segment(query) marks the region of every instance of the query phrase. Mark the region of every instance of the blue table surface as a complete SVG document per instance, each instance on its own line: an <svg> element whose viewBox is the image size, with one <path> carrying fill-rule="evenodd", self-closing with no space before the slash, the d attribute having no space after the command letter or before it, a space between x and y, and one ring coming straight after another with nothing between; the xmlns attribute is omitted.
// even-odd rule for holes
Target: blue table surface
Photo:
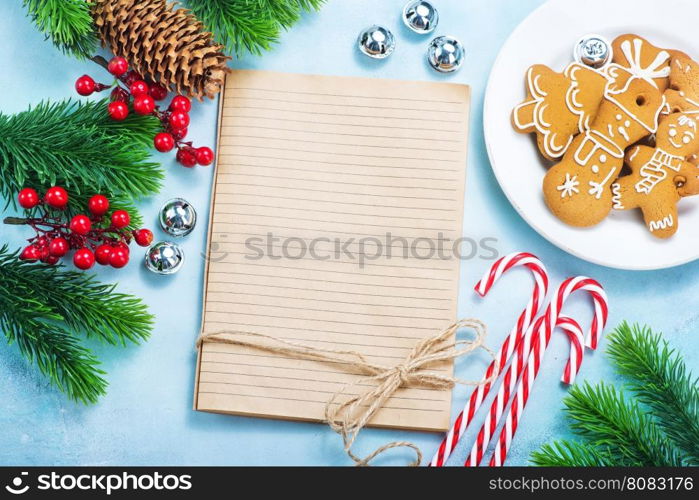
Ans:
<svg viewBox="0 0 699 500"><path fill-rule="evenodd" d="M119 290L141 296L157 317L152 339L142 346L125 348L94 346L108 371L109 393L96 405L87 407L70 402L25 363L14 347L0 346L0 463L10 465L348 465L339 437L322 424L284 422L193 412L192 407L195 356L194 343L200 323L204 247L212 168L182 169L170 155L155 155L168 173L163 192L139 204L150 226L155 228L157 208L169 198L184 197L200 210L199 227L181 242L189 259L180 273L170 277L155 276L136 263L121 271L100 269L102 280L119 282ZM428 39L408 32L399 19L404 0L330 0L320 13L308 15L282 38L276 49L259 57L248 56L234 62L233 67L335 75L377 77L376 85L388 84L380 77L468 83L473 89L472 110L464 226L464 234L472 238L494 237L500 254L522 249L537 254L548 265L555 283L570 275L585 274L603 281L611 301L610 326L625 320L646 323L663 332L673 345L681 349L690 367L698 366L699 261L673 270L653 272L623 272L599 267L570 256L544 240L524 222L506 200L490 169L482 133L482 104L489 71L500 48L511 31L542 1L538 0L434 0L442 15L436 34L451 34L463 40L467 51L466 65L456 74L442 77L427 66L424 55ZM74 97L73 81L84 72L108 79L98 66L62 55L35 30L18 1L5 2L0 19L1 112L14 114L42 100ZM569 346L563 335L555 335L509 456L508 465L527 465L530 453L545 442L570 436L561 407L566 390L559 381ZM471 289L490 262L476 258L462 263L458 315L479 317L490 326L490 345L497 347L511 327L529 292L529 277L523 272L513 273L485 300L477 299ZM397 52L381 63L358 54L354 42L360 28L376 23L388 26L397 35ZM438 434L369 429L358 439L357 450L367 452L390 440L412 440L430 457L442 438ZM215 143L217 101L194 105L189 136L201 145ZM618 379L604 353L603 349L586 357L580 378L592 381ZM27 230L4 226L0 240L19 246ZM449 463L463 463L476 429L467 433ZM456 372L463 377L477 377L483 363L459 361ZM582 297L570 306L573 314L587 322L591 307ZM453 416L466 400L467 388L456 388L453 399ZM407 455L399 451L378 462L384 464L403 464ZM156 239L166 236L156 229Z"/></svg>

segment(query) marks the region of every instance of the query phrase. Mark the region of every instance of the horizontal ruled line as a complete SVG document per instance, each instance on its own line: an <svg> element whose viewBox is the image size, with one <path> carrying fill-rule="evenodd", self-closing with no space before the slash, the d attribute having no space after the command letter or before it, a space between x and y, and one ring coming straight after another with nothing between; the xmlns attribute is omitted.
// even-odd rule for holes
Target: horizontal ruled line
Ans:
<svg viewBox="0 0 699 500"><path fill-rule="evenodd" d="M323 298L321 302L355 305L382 307L391 307L407 309L433 310L440 311L448 311L448 308L440 308L420 306L407 306L387 304L366 303L351 301L340 301ZM318 298L307 298L296 296L254 293L244 293L228 291L226 295L241 295L258 297L281 298L300 300L304 300L318 302ZM232 304L238 304L238 302L231 302L207 300L209 302L214 302ZM209 293L225 293L223 292L209 291ZM277 288L277 285L270 285L270 288ZM324 290L325 293L331 293L331 291Z"/></svg>
<svg viewBox="0 0 699 500"><path fill-rule="evenodd" d="M427 169L423 166L419 166L387 165L366 164L330 161L326 161L303 158L286 158L274 156L262 155L250 155L238 152L230 153L219 152L219 156L224 157L240 157L253 158L272 159L284 161L289 161L313 163L327 165L357 166L358 167L385 168L416 170L442 171L453 172L458 172L460 169L452 168L435 168L431 166Z"/></svg>
<svg viewBox="0 0 699 500"><path fill-rule="evenodd" d="M387 139L406 139L404 140L416 139L434 142L461 143L463 142L462 140L450 139L439 139L419 137L409 137L403 136L383 135L374 133L368 134L364 134L336 132L328 132L304 129L292 128L287 128L275 126L245 125L240 125L230 124L222 127L222 129L229 128L257 129L289 132L293 132L339 136L360 137L365 137ZM341 126L348 126L343 124L326 123ZM310 121L306 123L318 123ZM424 130L419 128L413 130ZM362 125L363 129L367 126Z"/></svg>
<svg viewBox="0 0 699 500"><path fill-rule="evenodd" d="M276 102L284 104L302 104L309 105L330 106L350 108L359 108L380 109L402 111L406 111L406 108L402 107L388 106L382 106L374 104L370 105L351 104L331 103L327 103L308 101L296 101L285 99L272 98L266 97L263 101ZM414 109L417 111L434 112L442 114L460 114L463 112L456 110L444 110L422 109ZM249 97L232 95L231 99L256 101L258 99L252 99ZM413 111L411 108L409 111Z"/></svg>
<svg viewBox="0 0 699 500"><path fill-rule="evenodd" d="M246 109L258 111L268 111L292 113L306 115L333 116L337 116L337 112L326 112L288 109L276 107L265 107L245 105L231 105L225 107L223 117L236 117L236 113L225 113L226 110L237 109ZM452 120L418 117L381 116L381 118L404 121L405 120L427 122L443 123L462 124L460 120ZM347 117L368 118L376 118L376 115L368 115L348 113L343 115Z"/></svg>
<svg viewBox="0 0 699 500"><path fill-rule="evenodd" d="M220 271L214 274L219 275L219 274L234 275L257 277L272 277L280 279L286 279L317 282L324 282L336 284L344 284L362 286L386 288L399 288L403 290L407 289L435 291L449 291L449 289L444 288L422 287L412 287L400 285L371 284L346 281L336 281L324 279L320 280L302 277L288 277L264 275L249 273L242 273L238 272L232 273L220 272Z"/></svg>
<svg viewBox="0 0 699 500"><path fill-rule="evenodd" d="M430 99L431 100L416 98L406 98L383 96L372 96L348 94L319 93L315 92L285 90L244 87L229 87L235 90L244 90L266 92L270 92L286 94L312 95L319 96L335 97L358 98L370 99L393 100L415 102L440 103L453 104L459 104L463 105L466 103L462 101L449 101Z"/></svg>
<svg viewBox="0 0 699 500"><path fill-rule="evenodd" d="M365 148L387 149L396 150L409 150L424 151L426 147L389 146L364 144L347 143L324 141L317 141L306 139L273 137L237 134L222 134L220 138L227 138L260 139L276 141L284 141L303 144L336 145L334 146L347 146ZM439 148L440 153L446 152L459 153L459 149L454 150L452 149ZM240 146L249 146L249 144L240 144ZM303 134L311 134L313 133L308 131Z"/></svg>
<svg viewBox="0 0 699 500"><path fill-rule="evenodd" d="M392 327L416 329L427 330L432 331L432 328L424 327L419 327L412 325L408 327L394 324L378 324L357 322L309 318L263 314L239 312L232 313L228 313L221 311L211 311L207 309L206 312L209 312L223 314L229 314L246 316L262 317L289 320L293 320L310 321L330 323L346 324L358 326L366 326L378 328L379 327ZM416 320L421 318L412 318Z"/></svg>
<svg viewBox="0 0 699 500"><path fill-rule="evenodd" d="M221 144L218 150L224 150L224 148L233 147L272 150L292 152L319 154L338 156L351 156L365 158L378 158L400 160L416 160L434 162L460 163L460 161L449 159L427 157L427 158L408 156L409 157L372 154L366 154L344 153L328 151L309 150L286 147L274 147L267 145L260 146L251 144L237 144L235 145Z"/></svg>

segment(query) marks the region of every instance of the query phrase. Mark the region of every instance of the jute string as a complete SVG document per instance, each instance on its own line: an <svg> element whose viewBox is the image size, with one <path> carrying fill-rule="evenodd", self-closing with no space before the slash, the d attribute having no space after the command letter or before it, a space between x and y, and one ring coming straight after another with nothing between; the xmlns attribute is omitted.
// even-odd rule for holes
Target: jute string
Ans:
<svg viewBox="0 0 699 500"><path fill-rule="evenodd" d="M359 466L366 466L377 456L391 448L404 447L412 449L416 456L411 466L421 465L422 453L414 443L403 441L392 442L382 446L364 458L357 457L352 451L352 447L359 433L399 388L427 388L441 390L452 389L456 384L475 385L491 383L494 377L478 381L465 380L428 370L428 367L440 362L451 360L467 355L478 349L485 350L497 364L496 356L485 344L487 329L481 321L474 319L462 319L440 332L419 341L400 365L388 366L368 361L361 353L349 350L326 349L293 342L272 336L253 332L225 331L202 334L197 340L198 349L205 342L242 346L299 359L346 365L346 371L367 376L344 386L332 396L325 406L325 419L329 426L342 437L345 452ZM476 335L475 339L455 341L451 339L460 328L471 328ZM340 402L340 397L353 387L360 393ZM368 382L371 389L361 391Z"/></svg>

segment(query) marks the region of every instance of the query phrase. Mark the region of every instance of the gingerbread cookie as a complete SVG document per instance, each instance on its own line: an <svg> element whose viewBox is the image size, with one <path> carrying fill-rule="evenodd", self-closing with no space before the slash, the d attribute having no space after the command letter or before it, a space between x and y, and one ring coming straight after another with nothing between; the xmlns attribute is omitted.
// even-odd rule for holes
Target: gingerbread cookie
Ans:
<svg viewBox="0 0 699 500"><path fill-rule="evenodd" d="M665 92L666 97L670 108L673 112L683 112L692 111L699 112L699 64L688 57L677 56L672 58L671 70L669 78L670 86Z"/></svg>
<svg viewBox="0 0 699 500"><path fill-rule="evenodd" d="M616 37L612 43L613 55L613 62L622 67L627 68L653 68L654 73L653 80L656 86L661 92L666 90L669 85L670 67L671 57L689 57L681 51L669 49L663 49L655 46L640 36L633 34L626 34Z"/></svg>
<svg viewBox="0 0 699 500"><path fill-rule="evenodd" d="M552 212L563 221L574 226L592 226L603 220L612 208L612 194L610 186L620 174L623 166L625 149L645 137L656 132L661 111L667 108L665 98L657 83L669 74L670 53L655 48L638 37L619 42L626 67L613 62L606 70L610 79L604 92L604 97L597 114L590 127L575 139L561 161L547 172L543 184L545 201Z"/></svg>
<svg viewBox="0 0 699 500"><path fill-rule="evenodd" d="M558 73L543 65L535 65L529 68L526 75L527 99L513 110L512 121L514 128L521 133L536 133L538 147L543 156L552 161L561 158L565 153L576 135L589 128L590 121L597 113L607 82L607 77L603 73L573 62L562 73Z"/></svg>
<svg viewBox="0 0 699 500"><path fill-rule="evenodd" d="M676 204L683 197L699 194L699 167L685 159L699 152L699 132L696 119L698 115L687 113L674 113L662 120L656 135L656 147L636 146L627 152L626 161L633 173L621 178L612 185L613 199L613 208L620 210L641 208L647 228L657 238L668 238L677 232L679 222Z"/></svg>

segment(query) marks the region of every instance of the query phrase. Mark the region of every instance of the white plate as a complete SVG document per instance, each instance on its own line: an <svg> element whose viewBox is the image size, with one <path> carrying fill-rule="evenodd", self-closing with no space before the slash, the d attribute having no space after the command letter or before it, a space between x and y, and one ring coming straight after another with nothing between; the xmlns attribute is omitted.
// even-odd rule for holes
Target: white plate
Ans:
<svg viewBox="0 0 699 500"><path fill-rule="evenodd" d="M486 93L484 108L484 133L491 164L500 185L514 207L536 231L563 250L593 263L620 269L647 270L667 268L699 259L699 197L683 199L679 204L680 224L678 232L668 240L661 240L652 236L645 227L639 210L614 211L599 225L585 229L571 227L558 220L545 205L541 188L545 170L532 136L514 132L510 120L512 108L524 99L524 74L531 64L542 63L560 71L572 60L572 47L580 37L589 33L598 33L609 39L624 33L634 33L644 37L656 45L681 50L699 58L699 40L696 22L697 7L693 0L587 0L583 2L572 0L550 0L535 11L519 25L502 48L491 73Z"/></svg>

